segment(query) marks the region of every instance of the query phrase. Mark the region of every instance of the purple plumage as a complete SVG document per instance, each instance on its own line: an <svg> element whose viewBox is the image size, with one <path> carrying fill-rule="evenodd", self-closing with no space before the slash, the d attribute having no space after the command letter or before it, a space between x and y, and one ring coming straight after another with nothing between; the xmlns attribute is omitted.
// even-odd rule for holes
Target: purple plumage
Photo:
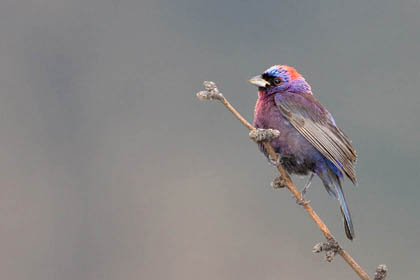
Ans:
<svg viewBox="0 0 420 280"><path fill-rule="evenodd" d="M271 142L272 146L279 155L283 166L291 174L306 175L312 173L316 174L322 181L328 193L339 200L344 220L346 235L352 241L355 235L349 210L342 189L341 182L344 174L356 185L356 177L354 171L354 166L357 156L355 151L346 135L338 128L332 116L315 98L312 94L311 88L302 76L292 67L284 65L275 65L266 70L262 75L253 78L249 81L258 87L258 99L255 107L254 118L254 127L259 128L272 128L280 131L280 136ZM263 145L259 145L261 151L268 157Z"/></svg>

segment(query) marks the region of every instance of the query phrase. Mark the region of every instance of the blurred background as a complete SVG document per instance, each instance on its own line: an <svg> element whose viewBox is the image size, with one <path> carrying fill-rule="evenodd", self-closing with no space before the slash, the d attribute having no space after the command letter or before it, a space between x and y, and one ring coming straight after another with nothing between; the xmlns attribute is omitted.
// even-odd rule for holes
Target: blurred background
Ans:
<svg viewBox="0 0 420 280"><path fill-rule="evenodd" d="M324 239L319 230L286 190L273 190L269 184L277 174L248 138L248 132L221 104L200 102L195 97L205 79L216 81L221 91L248 120L252 120L257 90L246 81L275 63L294 65L310 83L316 96L334 116L338 124L351 138L359 154L357 169L360 186L344 185L357 232L355 242L346 241L337 201L330 199L317 178L306 197L350 254L372 275L378 263L386 263L390 270L390 279L415 279L420 265L420 203L419 91L420 83L420 2L416 0L334 1L214 1L58 0L3 0L0 5L0 226L0 276L5 279L125 279L356 279L354 272L338 257L333 264L325 263L323 256L311 254L312 245ZM304 179L295 179L298 185L303 186Z"/></svg>

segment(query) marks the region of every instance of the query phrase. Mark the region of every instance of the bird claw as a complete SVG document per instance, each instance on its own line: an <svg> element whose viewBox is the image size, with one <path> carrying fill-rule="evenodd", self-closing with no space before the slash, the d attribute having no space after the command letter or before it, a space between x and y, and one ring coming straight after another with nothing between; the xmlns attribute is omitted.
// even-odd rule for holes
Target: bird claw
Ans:
<svg viewBox="0 0 420 280"><path fill-rule="evenodd" d="M277 167L278 166L281 164L281 157L278 155L276 160L274 160L269 154L268 156L268 160L269 164L273 166L273 167Z"/></svg>
<svg viewBox="0 0 420 280"><path fill-rule="evenodd" d="M301 206L305 206L311 202L310 200L305 200L302 198L300 199L296 198L296 203Z"/></svg>
<svg viewBox="0 0 420 280"><path fill-rule="evenodd" d="M305 206L305 205L309 204L310 200L306 201L304 198L305 195L308 189L311 184L311 182L314 176L314 173L311 173L311 174L308 181L304 187L301 192L301 196L300 199L296 198L296 203L301 206Z"/></svg>
<svg viewBox="0 0 420 280"><path fill-rule="evenodd" d="M271 186L275 189L281 188L285 188L286 186L286 181L280 176L276 177L271 183Z"/></svg>

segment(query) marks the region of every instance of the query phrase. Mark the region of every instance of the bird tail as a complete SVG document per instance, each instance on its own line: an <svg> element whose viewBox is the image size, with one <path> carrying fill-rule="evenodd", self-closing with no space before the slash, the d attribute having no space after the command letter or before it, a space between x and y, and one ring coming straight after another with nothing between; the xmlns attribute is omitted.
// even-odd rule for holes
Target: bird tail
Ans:
<svg viewBox="0 0 420 280"><path fill-rule="evenodd" d="M338 187L336 187L336 190L338 194L338 198L340 203L341 211L344 218L344 226L347 238L351 240L353 240L355 236L355 234L352 221L350 212L345 199L340 180L337 177L337 183Z"/></svg>
<svg viewBox="0 0 420 280"><path fill-rule="evenodd" d="M343 192L341 182L339 177L331 170L324 170L319 176L323 182L324 185L328 193L332 196L338 199L344 220L344 227L346 235L349 240L353 240L355 236L353 225L350 212Z"/></svg>

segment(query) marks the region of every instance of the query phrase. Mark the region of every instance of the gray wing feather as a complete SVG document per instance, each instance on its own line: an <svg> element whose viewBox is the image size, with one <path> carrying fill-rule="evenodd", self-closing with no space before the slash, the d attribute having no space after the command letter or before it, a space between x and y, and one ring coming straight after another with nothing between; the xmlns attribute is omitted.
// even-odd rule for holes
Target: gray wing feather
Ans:
<svg viewBox="0 0 420 280"><path fill-rule="evenodd" d="M347 136L337 127L328 111L320 104L315 99L311 94L304 95L292 93L283 93L277 95L275 99L277 106L283 114L291 123L314 147L337 167L341 172L345 173L355 185L357 182L354 170L354 164L357 158L356 152Z"/></svg>

